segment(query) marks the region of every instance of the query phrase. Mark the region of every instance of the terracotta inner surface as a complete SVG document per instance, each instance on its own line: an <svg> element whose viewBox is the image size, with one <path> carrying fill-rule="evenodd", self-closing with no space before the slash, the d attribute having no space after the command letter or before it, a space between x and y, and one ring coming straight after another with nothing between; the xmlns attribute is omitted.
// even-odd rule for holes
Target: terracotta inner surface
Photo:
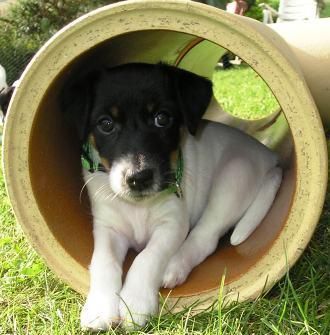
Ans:
<svg viewBox="0 0 330 335"><path fill-rule="evenodd" d="M31 179L36 201L43 216L53 235L72 257L87 269L91 258L93 248L92 229L92 219L87 197L85 192L80 202L80 192L83 185L80 162L79 147L73 130L68 127L58 106L58 94L62 85L59 79L49 89L45 96L36 116L31 134L29 146L29 162ZM272 208L263 222L247 241L236 247L230 246L226 237L222 239L216 252L194 270L189 277L186 283L172 291L173 296L183 296L192 295L218 287L222 275L226 270L226 283L234 281L258 261L265 254L279 234L285 222L290 209L295 188L296 173L293 162L285 172L281 189ZM134 256L134 252L129 252L124 268L127 269ZM167 294L167 290L163 290L163 294Z"/></svg>

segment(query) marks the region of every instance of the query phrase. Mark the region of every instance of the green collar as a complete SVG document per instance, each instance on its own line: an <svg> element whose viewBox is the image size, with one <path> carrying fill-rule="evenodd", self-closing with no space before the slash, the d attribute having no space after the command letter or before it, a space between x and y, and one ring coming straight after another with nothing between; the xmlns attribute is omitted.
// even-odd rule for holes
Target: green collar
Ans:
<svg viewBox="0 0 330 335"><path fill-rule="evenodd" d="M92 173L99 171L105 171L105 167L102 165L100 157L98 153L94 148L90 141L88 141L82 146L81 161L82 167ZM170 185L170 186L162 192L169 193L175 193L179 199L183 197L181 185L184 169L184 162L181 147L178 152L177 164L175 174L175 183Z"/></svg>
<svg viewBox="0 0 330 335"><path fill-rule="evenodd" d="M105 171L105 167L101 164L101 160L100 157L98 153L90 142L89 140L82 145L81 160L82 167L89 171L91 173L93 173L97 171Z"/></svg>
<svg viewBox="0 0 330 335"><path fill-rule="evenodd" d="M183 177L184 167L184 163L183 156L181 148L179 148L177 160L177 164L175 174L175 184L170 185L164 192L174 193L176 194L178 198L183 198L183 194L181 186L182 179Z"/></svg>

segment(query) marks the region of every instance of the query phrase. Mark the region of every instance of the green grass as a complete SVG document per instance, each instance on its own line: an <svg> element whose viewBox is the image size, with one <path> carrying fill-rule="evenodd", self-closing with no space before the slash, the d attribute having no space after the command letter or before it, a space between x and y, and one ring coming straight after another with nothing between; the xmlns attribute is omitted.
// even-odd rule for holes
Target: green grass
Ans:
<svg viewBox="0 0 330 335"><path fill-rule="evenodd" d="M127 334L199 334L203 335L220 334L244 335L271 334L296 335L305 334L315 334L330 335L330 251L329 247L330 235L330 198L328 194L318 227L307 249L299 261L275 287L255 301L227 306L215 306L192 317L189 309L177 314L168 313L160 317L154 317L145 329L133 331ZM16 223L5 191L3 177L0 172L0 207L1 219L0 242L0 335L11 334L19 335L24 334L35 335L52 334L57 335L84 334L79 328L79 312L83 303L83 298L57 279L40 258L31 248L25 238L20 227ZM240 80L247 81L245 75L254 77L254 73L244 67L241 71L236 69L215 74L222 86L230 86L230 74L237 77L235 88ZM251 97L250 89L252 85L248 86L232 100L242 101L243 106ZM266 104L272 108L274 103L258 97L259 106ZM252 113L248 113L248 117L259 117L265 113L262 109ZM125 334L122 330L109 331L109 334ZM228 89L228 94L235 95L239 90Z"/></svg>
<svg viewBox="0 0 330 335"><path fill-rule="evenodd" d="M279 109L279 105L266 84L257 73L253 71L250 67L243 65L239 67L233 67L228 70L221 70L215 71L213 76L214 88L214 95L224 110L236 116L246 119L256 119L261 118Z"/></svg>
<svg viewBox="0 0 330 335"><path fill-rule="evenodd" d="M329 0L325 0L324 3L324 7L321 12L320 14L321 18L325 18L330 17L330 2Z"/></svg>

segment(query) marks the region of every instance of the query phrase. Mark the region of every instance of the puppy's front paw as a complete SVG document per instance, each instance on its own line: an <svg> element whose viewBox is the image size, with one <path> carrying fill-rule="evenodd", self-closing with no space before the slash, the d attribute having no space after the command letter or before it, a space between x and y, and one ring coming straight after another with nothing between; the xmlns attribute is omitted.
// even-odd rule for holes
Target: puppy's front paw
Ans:
<svg viewBox="0 0 330 335"><path fill-rule="evenodd" d="M119 310L119 297L114 295L110 296L102 295L89 295L81 313L81 327L89 330L94 332L101 331L107 331L110 327L115 326L120 323Z"/></svg>
<svg viewBox="0 0 330 335"><path fill-rule="evenodd" d="M158 312L158 292L153 292L152 290L144 288L137 288L133 290L124 287L120 295L121 300L119 306L120 316L122 320L121 326L126 329L132 329L144 326L150 317Z"/></svg>
<svg viewBox="0 0 330 335"><path fill-rule="evenodd" d="M162 287L171 289L185 282L185 281L192 269L192 268L187 260L183 259L185 258L180 255L182 254L178 254L174 256L173 256L168 265L164 274L163 278L163 282Z"/></svg>

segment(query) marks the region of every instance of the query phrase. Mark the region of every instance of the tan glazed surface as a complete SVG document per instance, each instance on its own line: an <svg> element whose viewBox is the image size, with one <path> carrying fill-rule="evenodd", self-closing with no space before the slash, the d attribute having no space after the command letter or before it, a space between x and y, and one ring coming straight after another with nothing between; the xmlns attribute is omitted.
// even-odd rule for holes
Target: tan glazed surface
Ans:
<svg viewBox="0 0 330 335"><path fill-rule="evenodd" d="M287 23L275 24L270 25L271 28L283 37L290 46L303 72L304 77L316 103L316 105L321 116L323 122L328 128L330 125L330 107L329 103L330 91L330 78L328 69L330 68L330 17L318 20L298 22L291 26Z"/></svg>
<svg viewBox="0 0 330 335"><path fill-rule="evenodd" d="M59 93L67 78L82 70L97 64L112 65L135 61L152 62L164 61L209 77L225 48L231 50L249 64L266 82L279 102L282 112L271 122L260 127L255 124L250 127L250 133L278 151L286 164L284 181L272 209L261 225L246 242L237 247L231 247L225 238L220 242L218 251L193 271L186 283L172 291L171 297L181 297L180 306L190 303L198 295L200 300L216 300L221 276L226 273L225 291L229 300L252 299L272 286L299 257L309 241L317 223L323 204L327 178L327 155L322 124L316 107L294 55L283 39L268 27L257 22L190 1L130 1L102 8L77 20L55 35L36 55L26 70L12 100L5 130L4 143L4 164L7 189L18 221L22 226L31 243L55 273L72 287L83 294L87 293L89 281L87 269L93 248L91 218L86 196L80 203L79 194L82 186L78 145L72 131L66 126L58 104ZM218 121L223 120L224 114L216 105L206 117Z"/></svg>

